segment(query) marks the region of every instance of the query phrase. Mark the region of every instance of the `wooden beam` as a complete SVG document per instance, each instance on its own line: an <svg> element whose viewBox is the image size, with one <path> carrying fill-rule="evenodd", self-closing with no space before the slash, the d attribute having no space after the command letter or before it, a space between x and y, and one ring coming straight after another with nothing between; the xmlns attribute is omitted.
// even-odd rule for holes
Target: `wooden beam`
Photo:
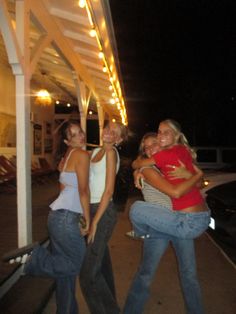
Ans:
<svg viewBox="0 0 236 314"><path fill-rule="evenodd" d="M30 77L31 77L35 70L37 64L45 48L50 45L51 41L52 41L52 37L51 36L47 34L43 34L37 42L33 49L31 53L30 71Z"/></svg>
<svg viewBox="0 0 236 314"><path fill-rule="evenodd" d="M73 47L70 42L64 37L56 22L51 17L51 16L42 2L43 1L30 1L30 8L33 14L38 21L42 24L44 28L49 30L54 42L58 49L66 59L71 65L74 70L79 74L82 79L89 87L93 92L96 95L95 87L94 83L90 75L87 70L81 62L79 57L74 51Z"/></svg>
<svg viewBox="0 0 236 314"><path fill-rule="evenodd" d="M61 10L57 8L53 7L52 6L49 10L49 13L52 15L75 23L86 26L86 27L90 27L90 24L87 17L84 17L78 14L74 14L69 12L64 11L66 10Z"/></svg>
<svg viewBox="0 0 236 314"><path fill-rule="evenodd" d="M22 74L24 71L24 62L21 47L19 46L15 31L12 25L10 17L8 12L7 7L6 1L2 0L0 0L0 27L4 41L8 57L9 62L12 67L13 73L16 74Z"/></svg>
<svg viewBox="0 0 236 314"><path fill-rule="evenodd" d="M87 35L80 34L80 33L68 30L64 30L63 33L64 36L75 40L80 41L87 44L97 48L98 46L97 42L94 38L90 37L89 38L89 34Z"/></svg>

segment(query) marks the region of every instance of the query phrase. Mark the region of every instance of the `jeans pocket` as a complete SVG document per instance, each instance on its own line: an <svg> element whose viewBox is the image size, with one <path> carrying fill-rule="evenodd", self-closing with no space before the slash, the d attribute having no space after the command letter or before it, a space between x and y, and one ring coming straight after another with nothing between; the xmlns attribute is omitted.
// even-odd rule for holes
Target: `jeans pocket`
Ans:
<svg viewBox="0 0 236 314"><path fill-rule="evenodd" d="M187 233L188 233L187 236L194 238L200 236L208 227L210 220L210 216L206 213L200 215L196 214L197 215L193 214L187 216L188 226L189 229Z"/></svg>

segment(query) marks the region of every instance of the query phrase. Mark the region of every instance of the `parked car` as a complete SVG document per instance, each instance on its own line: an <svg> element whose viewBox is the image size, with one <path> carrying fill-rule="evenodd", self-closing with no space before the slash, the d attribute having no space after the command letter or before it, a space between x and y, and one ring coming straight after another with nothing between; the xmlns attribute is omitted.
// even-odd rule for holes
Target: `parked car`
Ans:
<svg viewBox="0 0 236 314"><path fill-rule="evenodd" d="M221 184L212 186L214 187L208 188L205 192L206 201L211 211L211 215L213 219L210 226L222 239L232 246L236 246L236 180L232 181ZM208 187L210 185L210 181L209 183Z"/></svg>

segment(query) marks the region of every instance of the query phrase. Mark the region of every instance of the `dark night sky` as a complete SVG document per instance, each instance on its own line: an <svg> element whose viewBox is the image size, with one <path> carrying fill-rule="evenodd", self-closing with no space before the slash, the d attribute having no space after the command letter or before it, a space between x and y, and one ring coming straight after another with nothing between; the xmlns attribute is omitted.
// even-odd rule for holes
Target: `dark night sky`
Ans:
<svg viewBox="0 0 236 314"><path fill-rule="evenodd" d="M150 130L156 130L159 122L165 118L173 118L180 122L191 144L196 145L236 146L236 142L234 126L235 122L236 90L236 1L220 0L123 0L110 0L110 4L118 50L121 71L124 86L129 125L132 130L141 135Z"/></svg>

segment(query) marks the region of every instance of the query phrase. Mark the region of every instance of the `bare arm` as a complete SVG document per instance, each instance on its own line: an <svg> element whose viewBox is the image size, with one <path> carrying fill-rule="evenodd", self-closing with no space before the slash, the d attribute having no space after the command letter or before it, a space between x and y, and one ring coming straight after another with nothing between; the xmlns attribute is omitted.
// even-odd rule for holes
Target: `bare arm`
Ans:
<svg viewBox="0 0 236 314"><path fill-rule="evenodd" d="M200 169L196 169L196 173L192 175L192 177L185 181L176 185L174 185L169 182L159 173L153 169L149 168L145 168L142 172L144 176L146 181L155 188L166 194L170 197L173 198L178 198L190 191L202 177L203 175L202 171Z"/></svg>
<svg viewBox="0 0 236 314"><path fill-rule="evenodd" d="M75 169L77 176L78 182L78 186L81 204L83 209L83 214L86 221L86 227L84 231L85 232L87 232L89 228L90 222L90 213L89 208L90 200L89 179L89 156L86 151L78 150L75 155L76 160L75 165Z"/></svg>
<svg viewBox="0 0 236 314"><path fill-rule="evenodd" d="M106 175L105 188L100 201L99 206L94 217L92 222L91 227L90 233L88 238L88 242L93 242L96 233L97 225L102 216L106 209L112 197L114 190L116 171L117 157L116 153L114 149L110 149L106 151Z"/></svg>
<svg viewBox="0 0 236 314"><path fill-rule="evenodd" d="M135 169L141 168L147 166L155 165L155 161L152 157L143 159L142 160L139 156L137 159L132 162L132 168Z"/></svg>

